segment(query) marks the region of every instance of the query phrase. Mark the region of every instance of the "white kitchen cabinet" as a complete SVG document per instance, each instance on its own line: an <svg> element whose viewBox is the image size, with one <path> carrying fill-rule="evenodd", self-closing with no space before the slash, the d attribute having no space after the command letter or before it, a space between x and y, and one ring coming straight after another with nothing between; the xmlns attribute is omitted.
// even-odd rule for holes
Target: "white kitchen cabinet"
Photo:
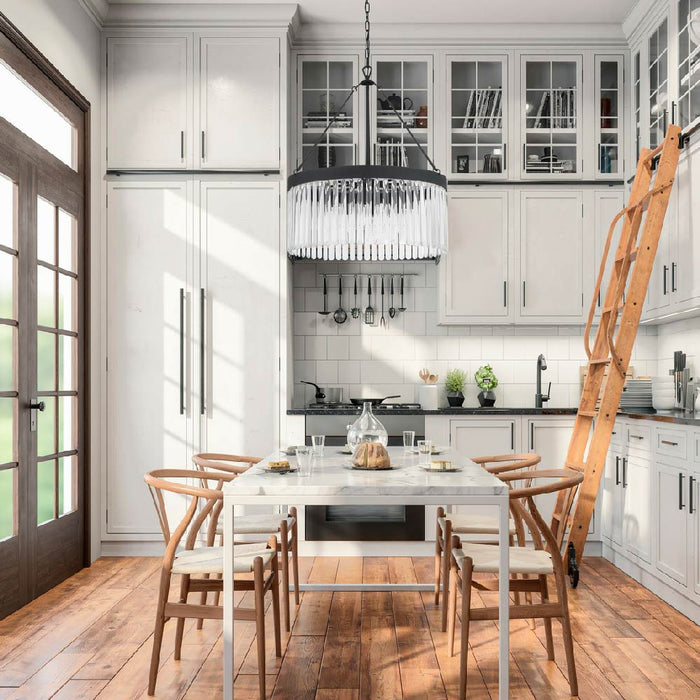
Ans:
<svg viewBox="0 0 700 700"><path fill-rule="evenodd" d="M621 487L621 469L622 455L619 449L611 447L606 462L603 478L602 501L602 537L622 547L623 497L624 493Z"/></svg>
<svg viewBox="0 0 700 700"><path fill-rule="evenodd" d="M688 540L689 549L688 558L692 575L692 592L700 599L700 468L697 464L693 466L692 471L689 477L689 487L688 491L689 503L688 515L690 522L690 532ZM696 437L700 442L700 434Z"/></svg>
<svg viewBox="0 0 700 700"><path fill-rule="evenodd" d="M512 319L511 290L508 285L510 260L509 231L509 192L502 190L480 190L453 192L448 195L449 229L449 252L440 262L441 322L448 323L502 322Z"/></svg>
<svg viewBox="0 0 700 700"><path fill-rule="evenodd" d="M595 55L595 105L596 179L620 179L623 173L624 122L625 124L623 78L623 57L619 55Z"/></svg>
<svg viewBox="0 0 700 700"><path fill-rule="evenodd" d="M508 419L450 419L450 447L463 457L470 458L478 456L506 454L515 451L516 442L519 438L519 422L516 418Z"/></svg>
<svg viewBox="0 0 700 700"><path fill-rule="evenodd" d="M151 468L184 467L189 463L191 444L189 421L193 408L190 396L191 380L190 361L192 290L192 219L189 206L189 184L182 182L118 182L108 185L107 231L106 404L106 532L112 535L156 535L160 528L142 475Z"/></svg>
<svg viewBox="0 0 700 700"><path fill-rule="evenodd" d="M614 218L624 207L624 192L618 188L594 192L595 242L593 278L594 284L597 278L610 226ZM615 258L624 219L622 216L616 224L611 241L609 250L606 260L605 270L602 278L600 291L596 300L596 316L600 315L601 309L604 302L612 268L612 262Z"/></svg>
<svg viewBox="0 0 700 700"><path fill-rule="evenodd" d="M652 491L656 502L654 510L655 518L654 528L656 532L656 542L654 564L657 570L665 574L684 586L687 585L689 525L688 518L688 471L685 467L666 464L656 460L654 470L654 487Z"/></svg>
<svg viewBox="0 0 700 700"><path fill-rule="evenodd" d="M199 102L199 127L198 152L200 167L216 169L280 169L280 40L274 37L202 37L200 39Z"/></svg>
<svg viewBox="0 0 700 700"><path fill-rule="evenodd" d="M200 186L201 245L199 304L204 313L204 335L200 342L199 372L204 371L204 395L199 394L202 384L197 387L198 410L202 420L201 450L265 456L278 446L275 439L279 402L279 289L280 267L279 240L279 183L227 182L202 182Z"/></svg>
<svg viewBox="0 0 700 700"><path fill-rule="evenodd" d="M623 523L623 546L627 551L649 563L651 559L651 461L647 458L634 453L622 458L622 486L624 490Z"/></svg>
<svg viewBox="0 0 700 700"><path fill-rule="evenodd" d="M681 155L678 166L675 188L677 219L676 235L677 239L675 254L672 263L671 291L681 308L700 307L700 199L698 193L700 186L700 144L696 139Z"/></svg>
<svg viewBox="0 0 700 700"><path fill-rule="evenodd" d="M184 169L192 166L193 160L191 41L189 36L172 35L168 36L111 37L107 38L107 129L106 133L107 167L114 169Z"/></svg>
<svg viewBox="0 0 700 700"><path fill-rule="evenodd" d="M524 190L520 194L520 270L521 274L519 316L531 322L545 322L557 319L564 323L583 323L584 270L583 199L581 191ZM590 279L590 271L585 276Z"/></svg>

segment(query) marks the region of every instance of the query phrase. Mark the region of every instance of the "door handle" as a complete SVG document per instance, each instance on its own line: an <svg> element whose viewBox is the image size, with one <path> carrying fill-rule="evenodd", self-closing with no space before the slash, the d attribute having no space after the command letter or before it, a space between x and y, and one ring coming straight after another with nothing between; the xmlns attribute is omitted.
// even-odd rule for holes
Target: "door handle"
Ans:
<svg viewBox="0 0 700 700"><path fill-rule="evenodd" d="M697 480L691 475L689 478L689 513L692 514L694 513L694 482Z"/></svg>
<svg viewBox="0 0 700 700"><path fill-rule="evenodd" d="M182 416L185 412L185 398L184 379L185 381L184 360L185 343L184 334L185 310L185 291L182 287L180 290L179 305L180 328L179 341L179 412Z"/></svg>
<svg viewBox="0 0 700 700"><path fill-rule="evenodd" d="M503 160L502 171L505 172L507 167L507 158L506 160L507 152L507 143L503 143Z"/></svg>
<svg viewBox="0 0 700 700"><path fill-rule="evenodd" d="M205 134L204 130L202 130L201 135L201 158L203 162L205 159Z"/></svg>
<svg viewBox="0 0 700 700"><path fill-rule="evenodd" d="M204 415L206 410L205 397L205 344L204 340L205 332L205 315L206 309L205 296L205 292L204 288L200 288L200 415Z"/></svg>
<svg viewBox="0 0 700 700"><path fill-rule="evenodd" d="M674 262L672 262L671 267L671 292L675 292L677 291L676 284L676 276L677 264Z"/></svg>
<svg viewBox="0 0 700 700"><path fill-rule="evenodd" d="M507 308L507 281L503 280L503 306Z"/></svg>
<svg viewBox="0 0 700 700"><path fill-rule="evenodd" d="M663 444L671 446L678 446L678 444L680 443L662 439L660 442Z"/></svg>
<svg viewBox="0 0 700 700"><path fill-rule="evenodd" d="M514 423L511 423L511 450L514 450L515 444L515 434Z"/></svg>
<svg viewBox="0 0 700 700"><path fill-rule="evenodd" d="M628 461L626 457L622 457L622 484L623 488L627 488L627 461Z"/></svg>
<svg viewBox="0 0 700 700"><path fill-rule="evenodd" d="M530 422L530 449L534 451L534 424Z"/></svg>
<svg viewBox="0 0 700 700"><path fill-rule="evenodd" d="M678 506L679 510L684 509L685 505L683 502L683 484L684 474L680 471L678 475L679 479L679 497Z"/></svg>
<svg viewBox="0 0 700 700"><path fill-rule="evenodd" d="M184 159L184 131L180 131L180 156L181 160Z"/></svg>
<svg viewBox="0 0 700 700"><path fill-rule="evenodd" d="M663 295L665 295L668 293L667 288L668 266L664 264L663 269Z"/></svg>
<svg viewBox="0 0 700 700"><path fill-rule="evenodd" d="M525 307L526 305L526 282L527 281L523 280L522 285L522 306Z"/></svg>
<svg viewBox="0 0 700 700"><path fill-rule="evenodd" d="M30 415L30 431L34 433L37 429L38 415L38 411L44 412L46 406L44 401L40 401L36 398L32 398L29 403Z"/></svg>
<svg viewBox="0 0 700 700"><path fill-rule="evenodd" d="M615 480L615 484L618 485L620 484L619 473L620 456L616 456L615 458L616 464L615 468L616 472Z"/></svg>

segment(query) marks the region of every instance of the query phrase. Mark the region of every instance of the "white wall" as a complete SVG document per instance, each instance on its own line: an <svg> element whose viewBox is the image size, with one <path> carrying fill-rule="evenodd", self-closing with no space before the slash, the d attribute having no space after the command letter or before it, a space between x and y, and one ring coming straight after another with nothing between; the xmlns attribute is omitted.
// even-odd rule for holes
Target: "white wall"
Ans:
<svg viewBox="0 0 700 700"><path fill-rule="evenodd" d="M317 313L322 307L322 272L337 273L339 265L334 263L296 263L293 267L294 299L294 408L313 401L314 388L299 383L302 379L316 382L324 386L343 386L346 396L401 394L399 401L418 402L419 371L423 366L440 375L441 385L448 369L458 367L468 372L469 382L464 406L477 406L477 388L472 377L479 365L491 364L500 382L496 390L498 407L534 407L537 356L543 352L549 366L543 377L545 393L548 382L552 382L550 407L576 407L580 397L580 367L586 364L581 326L438 326L438 293L437 266L432 262L375 264L340 264L344 273L359 270L366 272L418 273L406 279L406 312L391 320L386 313L387 329L379 328L379 310L373 327L349 317L344 325L335 324L332 314L324 317ZM656 328L641 326L631 362L638 376L656 372ZM337 278L329 278L328 308L332 311L338 307ZM353 304L352 279L344 278L344 308L349 312ZM381 298L375 294L376 275L373 281L373 308L380 309ZM363 278L362 309L367 306L366 282ZM441 405L447 405L445 394L441 390ZM388 293L384 300L389 308Z"/></svg>
<svg viewBox="0 0 700 700"><path fill-rule="evenodd" d="M99 172L100 114L100 35L99 30L76 0L0 0L0 9L84 96L91 104L91 263L92 275L89 293L91 299L99 301L100 221L100 176ZM97 370L99 363L99 305L93 302L91 310L91 407L91 428L90 443L93 456L91 464L91 555L93 560L100 555L99 505L100 501L99 462L99 396L100 376Z"/></svg>
<svg viewBox="0 0 700 700"><path fill-rule="evenodd" d="M668 370L673 368L673 351L680 350L687 354L687 365L691 370L691 376L700 369L700 317L678 321L659 326L658 332L657 371L658 376L668 376ZM695 373L696 380L699 377Z"/></svg>

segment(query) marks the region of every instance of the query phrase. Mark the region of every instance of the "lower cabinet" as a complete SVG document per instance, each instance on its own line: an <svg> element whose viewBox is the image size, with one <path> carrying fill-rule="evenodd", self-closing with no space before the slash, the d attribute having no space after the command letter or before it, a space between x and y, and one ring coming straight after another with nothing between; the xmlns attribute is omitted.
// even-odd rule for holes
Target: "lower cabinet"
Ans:
<svg viewBox="0 0 700 700"><path fill-rule="evenodd" d="M631 454L622 458L622 487L624 492L622 518L622 536L624 548L629 552L647 562L651 562L651 463L649 458L635 454Z"/></svg>
<svg viewBox="0 0 700 700"><path fill-rule="evenodd" d="M687 468L670 466L657 460L654 471L654 489L655 509L654 526L657 533L657 544L654 562L656 569L683 585L687 585L688 575L688 548L690 528L686 490L689 485Z"/></svg>

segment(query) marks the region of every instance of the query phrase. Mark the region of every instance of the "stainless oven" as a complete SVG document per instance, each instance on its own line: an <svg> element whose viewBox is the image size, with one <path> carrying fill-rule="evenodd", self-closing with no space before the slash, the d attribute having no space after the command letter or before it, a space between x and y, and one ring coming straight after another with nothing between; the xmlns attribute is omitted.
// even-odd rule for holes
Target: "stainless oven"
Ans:
<svg viewBox="0 0 700 700"><path fill-rule="evenodd" d="M395 505L365 506L344 505L340 506L305 506L305 540L310 541L423 541L425 537L425 508L421 505ZM359 412L347 414L306 415L306 440L309 445L313 434L326 434L326 450L340 449L346 442L347 427L359 416ZM383 415L379 409L376 414L389 432L389 446L402 446L402 430L415 430L416 440L424 438L424 415Z"/></svg>

